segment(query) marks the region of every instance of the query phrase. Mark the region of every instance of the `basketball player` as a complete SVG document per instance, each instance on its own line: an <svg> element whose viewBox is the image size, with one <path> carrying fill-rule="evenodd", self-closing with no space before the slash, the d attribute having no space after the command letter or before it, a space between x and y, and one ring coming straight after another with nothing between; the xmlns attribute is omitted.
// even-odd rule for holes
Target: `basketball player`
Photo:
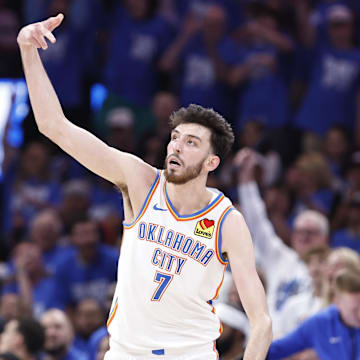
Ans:
<svg viewBox="0 0 360 360"><path fill-rule="evenodd" d="M195 105L181 109L171 117L173 128L163 171L157 170L131 154L122 152L108 146L86 131L74 125L66 119L54 90L43 68L37 49L47 49L46 39L53 43L57 41L51 32L61 23L64 15L60 14L45 21L26 26L19 32L18 39L32 106L39 130L90 170L118 186L123 194L125 212L124 233L118 272L118 281L108 321L108 328L110 335L110 349L105 356L105 360L136 359L217 359L215 341L221 331L221 326L212 306L212 300L218 295L227 263L230 263L234 280L251 325L251 333L244 359L249 360L265 359L272 333L264 292L255 268L251 237L241 214L233 209L230 201L219 192L206 187L208 173L216 169L220 161L232 146L233 136L230 125L216 112Z"/></svg>

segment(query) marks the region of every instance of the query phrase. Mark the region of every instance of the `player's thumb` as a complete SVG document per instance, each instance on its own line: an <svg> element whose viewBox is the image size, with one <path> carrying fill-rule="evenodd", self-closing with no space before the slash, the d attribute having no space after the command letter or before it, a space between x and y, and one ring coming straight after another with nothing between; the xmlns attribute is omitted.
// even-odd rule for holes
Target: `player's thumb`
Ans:
<svg viewBox="0 0 360 360"><path fill-rule="evenodd" d="M44 24L47 29L51 32L60 25L64 18L64 15L61 13L60 13L55 17L51 17L46 20L45 20Z"/></svg>

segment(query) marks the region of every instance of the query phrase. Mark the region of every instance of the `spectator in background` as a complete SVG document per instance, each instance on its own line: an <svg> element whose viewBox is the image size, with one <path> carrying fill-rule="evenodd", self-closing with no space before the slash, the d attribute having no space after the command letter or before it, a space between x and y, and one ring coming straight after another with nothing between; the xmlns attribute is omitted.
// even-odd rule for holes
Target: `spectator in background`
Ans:
<svg viewBox="0 0 360 360"><path fill-rule="evenodd" d="M55 206L60 202L61 194L60 184L52 180L49 167L50 161L49 149L43 143L37 142L33 142L28 144L21 158L20 164L15 179L9 178L7 181L12 184L10 217L14 226L22 228L25 234L29 223L38 211L50 206Z"/></svg>
<svg viewBox="0 0 360 360"><path fill-rule="evenodd" d="M100 234L98 224L93 220L85 216L73 223L71 234L71 242L76 250L58 266L55 276L55 280L58 286L55 291L55 299L56 307L62 308L73 307L80 301L89 297L96 299L100 304L104 304L108 288L112 282L116 280L117 264L119 255L117 250L106 245L100 243Z"/></svg>
<svg viewBox="0 0 360 360"><path fill-rule="evenodd" d="M313 27L319 42L327 44L329 43L328 24L328 20L327 16L332 7L339 5L344 5L348 7L354 11L355 7L353 6L356 1L350 0L320 0L315 3L312 10L309 14L309 18L310 22ZM308 3L308 0L302 2Z"/></svg>
<svg viewBox="0 0 360 360"><path fill-rule="evenodd" d="M337 248L332 250L327 258L326 265L326 272L325 279L322 296L326 305L332 304L334 300L335 288L335 281L336 275L341 269L360 270L360 257L358 253L348 248L341 247L343 248Z"/></svg>
<svg viewBox="0 0 360 360"><path fill-rule="evenodd" d="M275 232L273 227L267 216L264 203L260 196L257 186L254 180L254 171L256 164L256 153L246 149L237 154L234 161L239 168L239 185L238 190L241 209L246 220L253 237L256 258L258 266L264 271L267 285L267 297L270 311L273 321L274 334L278 331L279 322L278 318L284 306L291 297L300 293L312 293L311 280L308 270L302 258L306 252L313 248L321 246L327 246L328 240L329 225L326 217L316 211L305 211L297 216L294 222L294 228L292 232L290 242L293 249L287 247Z"/></svg>
<svg viewBox="0 0 360 360"><path fill-rule="evenodd" d="M312 51L308 54L309 80L308 89L302 105L295 119L296 126L305 131L323 135L334 125L342 124L358 137L360 122L360 97L359 86L360 64L360 50L354 46L354 15L350 9L343 5L333 5L326 11L327 25L330 40L328 45L316 41L313 27L309 22L309 14L298 7L306 6L306 1L297 1L300 22L303 32L305 45ZM304 80L304 68L298 75Z"/></svg>
<svg viewBox="0 0 360 360"><path fill-rule="evenodd" d="M356 193L343 205L344 209L342 209L344 216L344 226L334 232L331 237L331 246L336 248L339 247L347 247L352 249L360 253L360 193Z"/></svg>
<svg viewBox="0 0 360 360"><path fill-rule="evenodd" d="M58 309L51 309L44 313L41 318L41 323L45 330L45 335L44 354L41 358L41 360L89 360L86 354L81 352L75 348L72 344L74 337L74 331L70 320L65 313Z"/></svg>
<svg viewBox="0 0 360 360"><path fill-rule="evenodd" d="M283 338L275 341L271 344L267 358L267 360L280 359L294 354L306 349L313 348L321 359L357 359L360 355L360 348L358 345L360 342L360 272L347 270L344 270L338 273L335 282L335 304L312 316L292 332Z"/></svg>
<svg viewBox="0 0 360 360"><path fill-rule="evenodd" d="M13 275L13 281L5 285L2 290L2 295L9 294L17 294L20 296L22 308L24 314L33 315L38 319L44 311L53 306L53 293L55 288L55 284L52 277L48 274L42 260L41 251L37 244L24 242L17 245L14 250L13 258L9 263L9 267L10 271Z"/></svg>
<svg viewBox="0 0 360 360"><path fill-rule="evenodd" d="M212 5L207 8L202 21L192 12L189 13L183 27L180 32L178 37L166 52L161 62L162 69L166 71L173 70L177 64L181 75L179 80L178 78L179 86L180 106L187 106L192 103L196 103L205 107L213 108L224 115L227 119L232 119L231 106L232 108L230 89L226 86L225 81L227 77L227 68L224 61L224 57L229 56L227 48L226 19L226 13L224 8L219 5Z"/></svg>
<svg viewBox="0 0 360 360"><path fill-rule="evenodd" d="M255 118L265 126L271 128L277 128L283 126L288 122L289 112L289 103L285 81L281 72L280 57L281 53L291 53L294 49L294 44L288 35L284 34L279 30L276 16L274 12L264 5L261 10L255 13L254 19L244 25L241 38L234 42L229 50L230 57L226 60L231 66L228 76L228 81L230 85L241 89L237 104L237 114L236 127L239 131L250 119ZM277 93L275 98L269 95Z"/></svg>
<svg viewBox="0 0 360 360"><path fill-rule="evenodd" d="M0 3L0 51L1 55L0 60L0 77L11 78L17 78L22 76L22 71L20 55L17 48L16 44L16 40L17 34L20 28L20 19L17 13L11 9Z"/></svg>
<svg viewBox="0 0 360 360"><path fill-rule="evenodd" d="M105 314L104 309L95 299L89 298L85 298L78 303L75 309L73 318L74 320L75 334L74 347L87 354L90 355L91 347L90 349L91 339L92 335L100 328L105 324Z"/></svg>
<svg viewBox="0 0 360 360"><path fill-rule="evenodd" d="M309 153L304 153L299 156L292 167L287 171L287 183L289 188L294 192L295 198L295 202L293 212L297 214L305 209L312 209L321 212L325 214L329 214L332 208L334 197L334 193L332 189L332 178L329 166L324 156L319 152L307 152Z"/></svg>
<svg viewBox="0 0 360 360"><path fill-rule="evenodd" d="M216 312L223 326L223 330L216 343L217 349L222 360L237 360L242 359L247 339L249 335L249 324L248 320L243 312L225 303L217 303L215 307L216 308Z"/></svg>
<svg viewBox="0 0 360 360"><path fill-rule="evenodd" d="M42 255L42 259L47 272L50 274L54 273L59 262L68 254L72 251L71 247L60 244L60 238L62 227L61 221L56 211L52 209L47 209L40 212L34 217L30 226L30 239L40 248Z"/></svg>
<svg viewBox="0 0 360 360"><path fill-rule="evenodd" d="M170 134L169 120L170 116L178 107L178 97L172 93L162 91L164 92L158 92L154 97L152 103L152 112L155 119L155 127L143 137L139 145L139 152L142 159L153 166L160 168L163 166L163 160L166 155L166 147Z"/></svg>
<svg viewBox="0 0 360 360"><path fill-rule="evenodd" d="M351 154L349 163L348 164L346 168L345 175L346 173L345 177L347 188L345 189L344 196L349 198L355 194L356 193L360 192L360 151L355 151L355 152Z"/></svg>
<svg viewBox="0 0 360 360"><path fill-rule="evenodd" d="M99 352L104 351L106 352L105 347L108 349L109 345L108 339L109 335L107 330L107 326L105 324L98 329L94 332L93 332L88 341L89 360L97 360L97 356ZM105 314L110 314L114 293L115 293L116 283L114 282L109 286L104 304ZM107 338L107 342L105 339L103 338ZM101 349L102 345L104 347Z"/></svg>
<svg viewBox="0 0 360 360"><path fill-rule="evenodd" d="M124 107L113 108L107 115L107 119L106 120L108 128L107 143L111 146L117 149L133 153L135 152L135 135L134 131L135 121L134 113L128 108Z"/></svg>
<svg viewBox="0 0 360 360"><path fill-rule="evenodd" d="M22 303L19 295L14 293L7 293L9 294L5 294L0 297L0 330L3 329L4 325L9 321L15 319L20 318L24 311L23 310Z"/></svg>
<svg viewBox="0 0 360 360"><path fill-rule="evenodd" d="M327 278L326 274L327 266L326 260L329 253L328 247L320 247L319 248L315 248L306 253L303 258L308 268L312 281L313 289L313 293L305 293L294 296L285 304L284 308L279 317L279 324L280 324L278 333L274 335L275 339L286 335L292 331L310 316L316 313L325 306L324 291L327 285L325 283Z"/></svg>
<svg viewBox="0 0 360 360"><path fill-rule="evenodd" d="M340 191L344 190L345 183L344 176L344 172L349 154L350 146L351 141L347 131L344 127L340 126L332 126L327 132L324 139L324 153L332 174L334 180L333 184L335 188L340 190Z"/></svg>
<svg viewBox="0 0 360 360"><path fill-rule="evenodd" d="M4 330L1 335L0 340L0 354L9 353L14 355L22 360L36 360L40 352L43 348L45 337L44 329L39 322L31 318L21 318L17 320L12 320L7 323Z"/></svg>
<svg viewBox="0 0 360 360"><path fill-rule="evenodd" d="M282 239L285 244L290 245L291 233L291 224L289 216L291 212L293 204L293 200L290 192L286 185L280 184L275 184L264 189L264 201L266 206L266 210L269 218L271 222L274 227L276 234Z"/></svg>
<svg viewBox="0 0 360 360"><path fill-rule="evenodd" d="M202 22L209 8L215 5L219 5L223 7L226 12L228 30L231 32L240 24L244 21L244 6L243 2L234 1L230 0L184 0L180 1L173 0L173 6L178 22L184 22L187 16L191 13L195 15Z"/></svg>
<svg viewBox="0 0 360 360"><path fill-rule="evenodd" d="M58 210L63 226L64 234L68 236L71 231L72 227L79 217L83 217L87 215L90 207L90 185L89 181L77 179L78 180L71 180L63 184L63 197L62 201L59 206Z"/></svg>
<svg viewBox="0 0 360 360"><path fill-rule="evenodd" d="M117 95L124 101L139 107L149 107L153 94L158 90L157 65L159 59L163 52L170 42L173 33L173 29L161 16L157 14L157 0L126 0L123 5L119 5L112 20L111 39L108 51L108 59L105 66L104 77L104 81L106 86L110 92Z"/></svg>
<svg viewBox="0 0 360 360"><path fill-rule="evenodd" d="M84 107L86 103L85 98L85 74L88 70L90 66L90 62L94 57L88 53L89 41L93 40L89 33L85 36L75 28L71 20L70 12L71 0L50 0L47 5L47 13L45 17L61 13L65 14L64 26L58 29L56 33L57 42L49 51L40 51L40 56L47 72L53 80L54 87L59 96L60 100L64 107L64 111L66 115L73 119L75 123L84 128L89 128L89 123L88 119L89 113ZM67 80L71 77L71 84Z"/></svg>

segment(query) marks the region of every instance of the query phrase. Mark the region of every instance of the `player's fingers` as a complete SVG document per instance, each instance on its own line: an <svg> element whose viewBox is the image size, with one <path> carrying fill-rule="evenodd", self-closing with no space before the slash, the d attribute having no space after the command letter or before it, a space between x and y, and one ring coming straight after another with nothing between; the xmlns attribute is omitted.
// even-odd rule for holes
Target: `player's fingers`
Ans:
<svg viewBox="0 0 360 360"><path fill-rule="evenodd" d="M55 43L56 42L56 38L55 37L50 31L46 30L44 31L44 35L51 43Z"/></svg>
<svg viewBox="0 0 360 360"><path fill-rule="evenodd" d="M41 48L45 50L48 46L44 37L44 33L41 29L37 29L34 33L33 36L37 41L40 45Z"/></svg>
<svg viewBox="0 0 360 360"><path fill-rule="evenodd" d="M38 48L42 48L41 44L40 43L37 38L38 37L33 36L30 38L30 42L35 46Z"/></svg>
<svg viewBox="0 0 360 360"><path fill-rule="evenodd" d="M46 28L51 32L57 27L59 26L64 18L64 15L60 13L55 17L51 17L44 21L43 23Z"/></svg>

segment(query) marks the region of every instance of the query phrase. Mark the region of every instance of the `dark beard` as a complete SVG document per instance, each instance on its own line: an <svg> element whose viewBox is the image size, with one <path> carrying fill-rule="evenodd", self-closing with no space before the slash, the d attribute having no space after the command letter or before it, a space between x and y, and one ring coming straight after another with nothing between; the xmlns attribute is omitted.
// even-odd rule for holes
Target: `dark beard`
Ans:
<svg viewBox="0 0 360 360"><path fill-rule="evenodd" d="M167 161L168 157L166 157L164 165L164 174L165 178L168 183L172 183L176 185L182 185L195 178L200 174L205 159L202 160L197 164L193 166L186 168L184 173L181 175L176 175L167 168Z"/></svg>

